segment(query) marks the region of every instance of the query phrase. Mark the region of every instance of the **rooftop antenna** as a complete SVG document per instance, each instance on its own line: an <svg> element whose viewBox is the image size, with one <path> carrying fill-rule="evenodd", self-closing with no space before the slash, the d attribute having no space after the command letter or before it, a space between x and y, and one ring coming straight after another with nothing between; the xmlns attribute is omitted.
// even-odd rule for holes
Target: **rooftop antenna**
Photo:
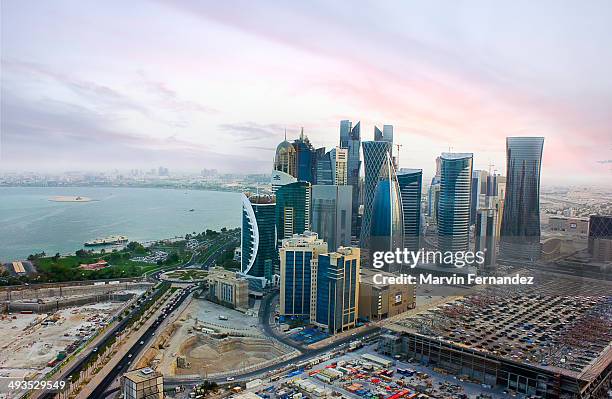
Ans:
<svg viewBox="0 0 612 399"><path fill-rule="evenodd" d="M284 140L287 141L287 131L285 127L284 132Z"/></svg>
<svg viewBox="0 0 612 399"><path fill-rule="evenodd" d="M400 148L404 146L401 144L395 144L395 145L397 148L397 163L399 169L400 155Z"/></svg>
<svg viewBox="0 0 612 399"><path fill-rule="evenodd" d="M490 176L491 174L492 167L494 167L495 166L490 160L488 165L489 169L488 172ZM495 169L492 170L495 172Z"/></svg>

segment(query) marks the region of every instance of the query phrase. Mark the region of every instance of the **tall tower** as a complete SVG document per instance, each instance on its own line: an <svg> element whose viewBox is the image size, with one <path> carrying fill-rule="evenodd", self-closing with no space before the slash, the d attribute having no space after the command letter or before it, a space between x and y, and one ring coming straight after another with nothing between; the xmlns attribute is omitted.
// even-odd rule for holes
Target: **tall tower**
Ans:
<svg viewBox="0 0 612 399"><path fill-rule="evenodd" d="M316 167L316 151L311 144L307 136L305 136L302 128L299 138L294 141L293 145L296 155L296 173L295 177L300 181L306 181L312 183L315 181Z"/></svg>
<svg viewBox="0 0 612 399"><path fill-rule="evenodd" d="M318 234L320 238L326 241L331 249L335 249L341 246L348 246L351 242L352 192L352 187L345 185L314 185L312 188L312 230Z"/></svg>
<svg viewBox="0 0 612 399"><path fill-rule="evenodd" d="M276 149L274 164L274 170L283 172L289 175L297 178L297 156L295 147L287 141L285 136L285 140L278 145Z"/></svg>
<svg viewBox="0 0 612 399"><path fill-rule="evenodd" d="M372 215L372 209L374 197L378 183L381 179L381 171L384 171L383 164L390 158L392 149L392 143L385 141L365 141L363 145L365 177L364 186L364 210L361 228L360 246L363 248L368 248L369 244Z"/></svg>
<svg viewBox="0 0 612 399"><path fill-rule="evenodd" d="M472 169L473 153L443 153L441 157L441 173L440 194L438 208L438 246L440 251L444 252L448 251L455 252L468 250L469 238L469 229Z"/></svg>
<svg viewBox="0 0 612 399"><path fill-rule="evenodd" d="M314 311L314 298L316 298L316 286L318 255L329 251L327 244L314 233L307 231L302 234L297 234L287 239L283 240L279 251L280 267L280 315L286 317L296 317L310 321L310 316Z"/></svg>
<svg viewBox="0 0 612 399"><path fill-rule="evenodd" d="M544 142L544 137L508 137L506 141L507 157L507 174L506 191L501 229L500 257L510 259L538 260L541 252L540 235L540 211L539 206L541 162Z"/></svg>
<svg viewBox="0 0 612 399"><path fill-rule="evenodd" d="M335 252L319 255L317 275L316 308L314 321L316 325L324 328L331 334L347 330L355 326L358 316L359 281L360 267L360 248L348 247L341 247Z"/></svg>
<svg viewBox="0 0 612 399"><path fill-rule="evenodd" d="M402 206L403 222L404 247L411 251L418 251L420 248L421 224L421 201L422 179L422 169L411 169L401 168L397 176L400 192Z"/></svg>
<svg viewBox="0 0 612 399"><path fill-rule="evenodd" d="M340 148L347 148L347 184L351 186L353 190L352 199L352 220L351 233L354 237L359 229L358 220L359 200L360 196L359 175L361 165L360 152L361 143L360 132L360 121L353 126L351 121L347 120L340 121Z"/></svg>
<svg viewBox="0 0 612 399"><path fill-rule="evenodd" d="M276 215L276 204L273 196L258 196L252 195L248 197L243 194L242 199L242 224L241 247L241 272L248 275L256 277L265 278L268 282L272 281L274 266L277 262L276 235L275 221Z"/></svg>
<svg viewBox="0 0 612 399"><path fill-rule="evenodd" d="M278 241L291 237L295 234L301 234L310 229L311 183L300 181L279 187L276 193L276 223L277 237Z"/></svg>

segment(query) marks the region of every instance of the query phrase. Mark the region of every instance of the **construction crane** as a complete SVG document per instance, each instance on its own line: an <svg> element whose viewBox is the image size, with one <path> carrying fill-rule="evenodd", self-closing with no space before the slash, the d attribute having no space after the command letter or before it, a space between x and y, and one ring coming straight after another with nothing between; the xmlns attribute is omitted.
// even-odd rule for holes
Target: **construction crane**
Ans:
<svg viewBox="0 0 612 399"><path fill-rule="evenodd" d="M395 144L395 145L397 148L397 155L396 164L397 162L396 168L399 168L399 162L400 148L404 145L400 144Z"/></svg>

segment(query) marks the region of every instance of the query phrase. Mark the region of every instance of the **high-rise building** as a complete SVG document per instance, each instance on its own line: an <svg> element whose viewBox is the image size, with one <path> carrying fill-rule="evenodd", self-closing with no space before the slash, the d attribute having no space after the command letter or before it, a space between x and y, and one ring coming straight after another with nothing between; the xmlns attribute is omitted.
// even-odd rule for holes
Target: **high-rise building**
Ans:
<svg viewBox="0 0 612 399"><path fill-rule="evenodd" d="M285 185L297 182L297 178L289 174L282 171L275 170L272 171L271 180L272 192L275 194L279 187Z"/></svg>
<svg viewBox="0 0 612 399"><path fill-rule="evenodd" d="M334 180L334 185L347 185L348 183L347 169L348 151L347 149L336 147L334 150L334 156L332 160L332 164Z"/></svg>
<svg viewBox="0 0 612 399"><path fill-rule="evenodd" d="M314 323L332 334L347 330L355 326L358 316L359 281L360 267L360 248L348 247L340 247L337 251L325 254L320 254L318 258L316 309Z"/></svg>
<svg viewBox="0 0 612 399"><path fill-rule="evenodd" d="M303 234L297 234L290 238L283 240L279 251L280 265L280 315L284 317L294 317L309 320L314 311L316 302L316 286L318 255L328 252L328 244L323 240L318 238L317 234L308 231Z"/></svg>
<svg viewBox="0 0 612 399"><path fill-rule="evenodd" d="M432 222L437 223L437 210L439 202L440 184L439 178L433 177L428 192L428 215L431 219Z"/></svg>
<svg viewBox="0 0 612 399"><path fill-rule="evenodd" d="M312 230L318 234L318 236L328 243L330 248L336 248L340 246L348 246L351 242L352 195L352 187L347 185L314 185L312 188Z"/></svg>
<svg viewBox="0 0 612 399"><path fill-rule="evenodd" d="M317 164L316 185L330 185L334 184L333 163L333 152L329 151L320 156L317 160Z"/></svg>
<svg viewBox="0 0 612 399"><path fill-rule="evenodd" d="M422 178L422 169L412 169L402 168L397 175L401 198L403 221L403 238L404 236L403 246L411 251L418 251L420 248L421 224L421 200Z"/></svg>
<svg viewBox="0 0 612 399"><path fill-rule="evenodd" d="M496 246L498 237L497 232L500 204L498 196L497 181L499 176L495 175L487 175L485 180L484 195L484 199L481 203L476 211L475 229L474 233L475 241L475 251L481 251L485 253L483 267L494 267L496 263Z"/></svg>
<svg viewBox="0 0 612 399"><path fill-rule="evenodd" d="M122 397L128 399L160 399L164 398L163 381L163 374L152 369L152 368L148 367L134 370L124 373L121 379L122 393L123 393Z"/></svg>
<svg viewBox="0 0 612 399"><path fill-rule="evenodd" d="M286 238L290 238L295 234L301 234L310 229L310 219L311 215L310 211L311 201L311 184L303 181L292 183L279 187L276 193L276 223L277 239L279 242Z"/></svg>
<svg viewBox="0 0 612 399"><path fill-rule="evenodd" d="M481 170L474 170L472 174L471 202L470 209L470 225L474 225L476 222L476 216L477 210L484 207L484 203L486 194L488 172Z"/></svg>
<svg viewBox="0 0 612 399"><path fill-rule="evenodd" d="M400 194L400 190L394 166L390 156L387 152L380 174L380 179L377 185L372 205L372 209L370 227L370 234L368 250L370 257L374 252L385 251L393 251L403 246L403 223L402 206ZM385 263L385 271L396 271L395 266L388 263Z"/></svg>
<svg viewBox="0 0 612 399"><path fill-rule="evenodd" d="M352 186L353 190L352 199L352 213L353 211L352 220L351 233L354 237L359 229L358 220L359 200L360 196L359 175L361 165L360 150L361 145L360 130L360 122L357 122L355 126L352 126L352 122L348 120L344 120L340 122L340 147L348 149L347 156L347 184Z"/></svg>
<svg viewBox="0 0 612 399"><path fill-rule="evenodd" d="M312 183L314 182L316 173L316 151L311 144L308 138L305 136L302 128L299 138L294 141L293 145L296 155L296 173L295 177L300 181L304 181Z"/></svg>
<svg viewBox="0 0 612 399"><path fill-rule="evenodd" d="M506 141L507 163L507 181L501 229L500 257L511 259L537 260L541 255L540 233L540 212L539 205L541 161L544 141L544 137L508 137Z"/></svg>
<svg viewBox="0 0 612 399"><path fill-rule="evenodd" d="M444 252L448 251L455 252L468 250L469 238L470 199L473 155L469 153L443 153L441 157L441 172L440 195L438 207L438 249Z"/></svg>
<svg viewBox="0 0 612 399"><path fill-rule="evenodd" d="M276 230L276 204L273 196L270 196L242 195L242 223L241 246L241 272L248 275L266 279L266 281L271 282L274 271L274 267L277 263Z"/></svg>
<svg viewBox="0 0 612 399"><path fill-rule="evenodd" d="M295 147L291 143L287 141L285 136L285 140L278 145L276 149L274 164L274 170L283 172L289 175L297 178L297 156Z"/></svg>
<svg viewBox="0 0 612 399"><path fill-rule="evenodd" d="M361 228L360 246L368 249L371 230L371 225L373 205L373 201L378 184L381 179L381 172L384 172L386 168L383 168L383 164L391 157L392 143L385 141L364 141L363 146L365 175L364 186L364 203L363 216Z"/></svg>
<svg viewBox="0 0 612 399"><path fill-rule="evenodd" d="M381 131L378 127L374 126L374 141L386 141L392 143L393 143L393 126L391 125L383 125L383 130Z"/></svg>

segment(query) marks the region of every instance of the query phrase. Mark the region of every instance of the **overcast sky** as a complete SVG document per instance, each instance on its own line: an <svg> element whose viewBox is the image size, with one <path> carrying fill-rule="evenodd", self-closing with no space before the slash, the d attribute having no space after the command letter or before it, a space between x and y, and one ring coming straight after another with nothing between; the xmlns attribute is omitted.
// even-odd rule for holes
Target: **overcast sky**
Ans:
<svg viewBox="0 0 612 399"><path fill-rule="evenodd" d="M474 168L505 170L505 137L513 135L545 136L543 182L612 182L612 1L371 1L280 2L246 1L2 1L2 74L0 170L53 170L166 167L177 170L213 168L229 172L270 172L275 146L282 140L285 127L290 138L298 136L300 125L316 147L337 145L340 119L361 120L363 140L372 140L374 125L394 124L396 142L401 143L400 166L423 168L427 177L433 173L435 156L446 150L475 153Z"/></svg>

